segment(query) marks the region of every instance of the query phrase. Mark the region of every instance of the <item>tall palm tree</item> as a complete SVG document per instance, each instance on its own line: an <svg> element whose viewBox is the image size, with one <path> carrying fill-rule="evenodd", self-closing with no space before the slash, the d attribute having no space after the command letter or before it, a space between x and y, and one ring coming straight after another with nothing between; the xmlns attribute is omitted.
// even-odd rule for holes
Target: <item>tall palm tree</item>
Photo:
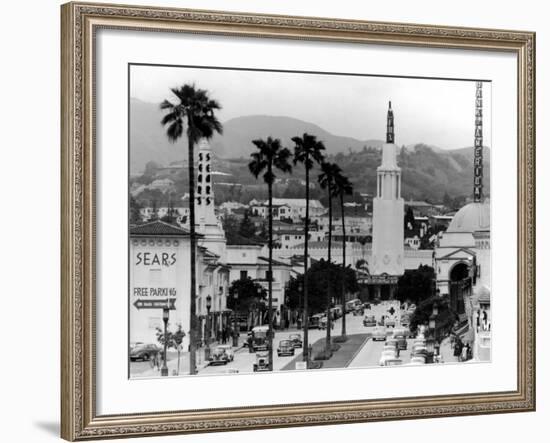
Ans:
<svg viewBox="0 0 550 443"><path fill-rule="evenodd" d="M345 298L345 282L346 260L346 241L344 196L353 194L353 187L349 178L340 173L335 176L335 192L339 197L342 222L342 234L343 238L342 251L343 256L342 261L341 295L340 299L343 308L342 325L342 330L341 334L344 339L346 336L346 321Z"/></svg>
<svg viewBox="0 0 550 443"><path fill-rule="evenodd" d="M196 246L195 223L195 193L194 170L194 147L201 138L209 139L217 132L222 134L222 125L214 113L221 108L218 102L210 98L209 93L205 90L197 88L193 85L186 84L178 88L172 88L171 91L178 101L173 103L165 99L159 107L166 112L161 121L162 125L166 127L166 133L170 142L174 143L182 137L185 131L188 143L188 163L189 201L190 259L191 270L190 283L190 374L196 374L196 341L198 330L196 314Z"/></svg>
<svg viewBox="0 0 550 443"><path fill-rule="evenodd" d="M323 162L321 165L321 173L318 178L319 183L323 189L327 189L328 196L329 216L328 256L328 264L331 265L332 229L332 198L336 196L335 187L336 177L341 173L341 169L336 163ZM327 287L327 306L326 310L327 320L327 327L325 347L325 354L330 356L331 350L331 311L330 313L332 294L330 283Z"/></svg>
<svg viewBox="0 0 550 443"><path fill-rule="evenodd" d="M305 180L306 184L305 197L306 202L305 225L304 256L304 270L303 299L303 326L304 330L303 351L303 360L307 362L309 357L308 354L308 334L309 330L308 319L308 284L307 286L308 256L309 228L309 208L310 190L309 186L310 178L310 172L315 163L320 164L324 161L324 156L323 152L325 148L324 144L316 139L316 136L304 133L302 137L293 137L292 140L295 143L293 164L302 163L305 169Z"/></svg>
<svg viewBox="0 0 550 443"><path fill-rule="evenodd" d="M291 172L291 166L289 160L291 153L287 148L282 147L280 140L269 137L266 140L258 139L252 141L258 150L250 155L252 159L248 165L251 172L257 179L262 172L264 181L268 186L268 222L269 240L268 285L268 340L269 370L273 371L273 323L272 300L272 289L273 273L272 269L273 237L273 229L272 225L273 217L272 207L273 191L273 184L275 180L275 170L279 170L283 172Z"/></svg>

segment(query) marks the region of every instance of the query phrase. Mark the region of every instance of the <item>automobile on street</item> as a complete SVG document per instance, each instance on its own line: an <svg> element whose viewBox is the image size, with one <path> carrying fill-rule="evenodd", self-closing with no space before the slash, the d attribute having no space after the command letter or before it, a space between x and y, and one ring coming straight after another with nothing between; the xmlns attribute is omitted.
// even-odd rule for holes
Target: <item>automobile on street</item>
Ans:
<svg viewBox="0 0 550 443"><path fill-rule="evenodd" d="M301 348L303 345L302 337L300 334L294 333L296 334L290 334L289 336L289 340L291 341L294 348Z"/></svg>
<svg viewBox="0 0 550 443"><path fill-rule="evenodd" d="M366 327L378 326L377 325L376 317L373 315L366 315L363 320L363 325Z"/></svg>
<svg viewBox="0 0 550 443"><path fill-rule="evenodd" d="M131 349L130 356L130 360L133 361L141 360L143 361L147 361L157 356L157 354L163 355L161 348L155 344L138 344Z"/></svg>
<svg viewBox="0 0 550 443"><path fill-rule="evenodd" d="M378 326L373 330L372 335L372 340L375 341L386 341L387 338L386 329L384 326Z"/></svg>
<svg viewBox="0 0 550 443"><path fill-rule="evenodd" d="M294 356L295 354L295 348L293 344L290 340L280 340L278 346L277 351L277 355L280 356Z"/></svg>

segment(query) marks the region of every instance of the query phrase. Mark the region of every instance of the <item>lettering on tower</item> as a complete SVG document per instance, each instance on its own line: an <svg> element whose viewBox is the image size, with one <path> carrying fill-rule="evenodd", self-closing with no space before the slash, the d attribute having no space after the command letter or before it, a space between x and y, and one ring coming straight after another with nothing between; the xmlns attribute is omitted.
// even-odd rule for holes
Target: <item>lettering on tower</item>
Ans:
<svg viewBox="0 0 550 443"><path fill-rule="evenodd" d="M483 82L476 82L475 116L475 132L474 155L474 181L473 196L475 202L481 202L483 198L483 105L482 90Z"/></svg>

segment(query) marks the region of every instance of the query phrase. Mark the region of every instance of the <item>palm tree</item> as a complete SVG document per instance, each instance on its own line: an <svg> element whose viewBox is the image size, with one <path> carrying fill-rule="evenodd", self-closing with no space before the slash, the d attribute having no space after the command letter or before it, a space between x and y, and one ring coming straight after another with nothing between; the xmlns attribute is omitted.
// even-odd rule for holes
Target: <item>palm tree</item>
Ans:
<svg viewBox="0 0 550 443"><path fill-rule="evenodd" d="M196 374L196 338L197 334L196 301L196 250L195 217L194 149L194 147L201 138L209 139L217 132L222 134L222 125L215 115L215 111L221 109L218 102L210 98L206 90L199 89L192 85L186 84L178 88L172 88L171 91L177 99L176 104L164 99L160 106L166 113L160 122L166 128L166 133L170 142L174 143L182 137L185 131L188 143L188 164L189 198L190 262L191 268L190 285L190 374Z"/></svg>
<svg viewBox="0 0 550 443"><path fill-rule="evenodd" d="M269 240L268 285L268 326L269 324L268 336L269 371L273 371L273 323L272 300L272 288L273 274L272 269L273 237L273 229L272 225L273 215L272 211L273 185L276 177L274 171L278 169L283 172L291 172L291 167L289 160L291 153L287 148L282 147L280 140L269 137L266 140L258 139L252 141L258 150L250 155L252 159L249 164L249 170L257 179L262 172L264 181L268 186L268 222Z"/></svg>
<svg viewBox="0 0 550 443"><path fill-rule="evenodd" d="M328 254L328 263L330 267L331 261L332 233L332 198L336 196L335 189L335 185L336 177L341 173L341 169L336 163L323 162L321 165L321 173L318 178L321 188L326 189L328 194L329 218ZM325 354L328 356L331 352L331 314L330 310L332 297L331 290L331 285L327 285L327 327L325 347Z"/></svg>
<svg viewBox="0 0 550 443"><path fill-rule="evenodd" d="M304 133L302 137L293 137L292 140L295 143L293 164L302 163L305 169L305 178L306 186L305 195L306 205L304 247L304 276L307 276L308 266L308 252L309 230L309 198L310 193L309 184L310 180L309 175L314 163L321 164L324 160L323 152L325 148L324 144L317 140L315 136ZM303 296L303 325L304 329L303 352L303 360L307 362L309 357L308 354L308 327L308 287L307 283L308 279L304 277Z"/></svg>
<svg viewBox="0 0 550 443"><path fill-rule="evenodd" d="M335 192L339 197L342 222L342 234L343 238L342 251L343 256L342 261L341 295L341 303L343 308L342 325L342 330L341 334L342 338L346 338L346 321L345 298L345 281L346 259L346 239L344 201L344 195L351 195L353 192L353 187L349 178L340 173L335 176Z"/></svg>

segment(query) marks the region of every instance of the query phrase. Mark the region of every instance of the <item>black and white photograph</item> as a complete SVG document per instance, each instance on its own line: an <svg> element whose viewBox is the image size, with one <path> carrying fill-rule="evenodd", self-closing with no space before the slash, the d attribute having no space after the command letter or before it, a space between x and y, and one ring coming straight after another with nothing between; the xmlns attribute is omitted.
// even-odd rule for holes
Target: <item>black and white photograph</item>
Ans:
<svg viewBox="0 0 550 443"><path fill-rule="evenodd" d="M246 373L380 367L392 372L405 365L483 364L491 361L491 121L492 85L490 80L384 76L359 73L277 71L240 68L130 64L128 104L129 121L128 316L128 375L130 379L199 375L224 376Z"/></svg>

